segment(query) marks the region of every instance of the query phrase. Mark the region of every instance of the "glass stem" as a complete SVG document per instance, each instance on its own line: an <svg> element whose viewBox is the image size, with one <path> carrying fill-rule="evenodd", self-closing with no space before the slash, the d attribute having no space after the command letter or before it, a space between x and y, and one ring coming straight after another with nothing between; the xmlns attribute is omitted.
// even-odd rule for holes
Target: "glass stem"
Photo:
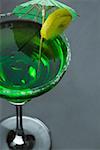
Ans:
<svg viewBox="0 0 100 150"><path fill-rule="evenodd" d="M22 113L23 114L22 106L20 105L18 106L16 106L16 134L20 135L24 135L23 122L22 115L23 117Z"/></svg>

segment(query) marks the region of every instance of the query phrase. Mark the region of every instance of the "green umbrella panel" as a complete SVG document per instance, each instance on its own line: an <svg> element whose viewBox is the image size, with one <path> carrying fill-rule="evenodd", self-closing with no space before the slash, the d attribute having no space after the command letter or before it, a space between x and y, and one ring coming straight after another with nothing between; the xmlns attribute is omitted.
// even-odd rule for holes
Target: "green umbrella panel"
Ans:
<svg viewBox="0 0 100 150"><path fill-rule="evenodd" d="M42 23L43 11L43 6L45 10L45 19L47 18L51 11L52 13L53 9L62 8L64 8L68 10L72 16L72 20L76 19L77 15L78 16L75 10L68 6L62 3L57 1L58 0L33 0L26 2L19 5L14 8L13 13L15 15L18 17L24 18L25 19L29 19L35 21L39 23Z"/></svg>

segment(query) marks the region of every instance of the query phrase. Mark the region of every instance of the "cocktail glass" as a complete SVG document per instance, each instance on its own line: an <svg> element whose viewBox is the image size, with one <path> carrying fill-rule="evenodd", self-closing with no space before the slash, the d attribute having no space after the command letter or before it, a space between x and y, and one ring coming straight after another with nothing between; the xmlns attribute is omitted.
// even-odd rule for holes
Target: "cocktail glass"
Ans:
<svg viewBox="0 0 100 150"><path fill-rule="evenodd" d="M12 149L13 150L49 150L51 147L51 135L49 130L43 122L38 119L24 116L23 117L22 110L23 105L31 100L35 97L43 94L47 92L54 87L60 81L67 69L71 58L71 55L69 43L65 35L64 34L53 39L49 40L44 40L42 47L42 53L40 65L39 70L38 67L39 53L40 37L40 33L41 25L32 21L19 19L15 17L10 17L5 14L1 14L0 29L0 96L16 107L16 116L8 118L4 120L0 123L0 129L2 132L1 136L2 146L2 150Z"/></svg>

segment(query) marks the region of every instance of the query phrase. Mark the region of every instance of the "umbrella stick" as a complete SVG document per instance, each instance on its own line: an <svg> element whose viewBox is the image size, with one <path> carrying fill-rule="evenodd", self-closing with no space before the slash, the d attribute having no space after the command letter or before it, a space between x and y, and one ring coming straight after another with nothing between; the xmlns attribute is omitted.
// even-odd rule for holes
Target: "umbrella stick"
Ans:
<svg viewBox="0 0 100 150"><path fill-rule="evenodd" d="M36 16L35 15L34 21L36 22L38 18L41 11L41 9L39 9Z"/></svg>
<svg viewBox="0 0 100 150"><path fill-rule="evenodd" d="M3 14L0 13L0 19L3 17L8 17L13 15L13 13L11 12Z"/></svg>
<svg viewBox="0 0 100 150"><path fill-rule="evenodd" d="M40 64L42 51L43 38L41 35L40 43L39 54L39 58L38 67L37 71L39 71ZM46 10L45 5L43 5L42 10L42 27L45 21Z"/></svg>

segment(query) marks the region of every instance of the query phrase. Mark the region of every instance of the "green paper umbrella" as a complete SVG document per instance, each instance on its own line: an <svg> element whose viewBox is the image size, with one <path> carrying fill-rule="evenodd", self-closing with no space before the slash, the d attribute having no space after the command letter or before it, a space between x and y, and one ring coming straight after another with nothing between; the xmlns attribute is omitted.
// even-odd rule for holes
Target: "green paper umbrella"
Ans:
<svg viewBox="0 0 100 150"><path fill-rule="evenodd" d="M47 18L49 14L51 9L54 8L64 8L68 10L72 16L72 20L73 20L77 17L77 13L70 7L62 3L57 1L58 0L30 0L30 1L23 3L18 6L15 7L13 11L13 14L19 17L26 19L28 19L39 22L40 23L42 23L43 19L42 21L43 17L42 19L43 15L45 20Z"/></svg>
<svg viewBox="0 0 100 150"><path fill-rule="evenodd" d="M35 21L43 25L45 21L45 20L48 16L50 13L52 8L64 8L68 10L72 17L72 21L73 20L78 16L76 12L70 7L62 3L57 1L58 0L30 0L30 1L23 3L18 6L17 5L15 9L14 7L13 14L21 18L28 19ZM40 43L39 54L39 59L38 68L39 70L41 56L42 50L43 39L41 35Z"/></svg>

